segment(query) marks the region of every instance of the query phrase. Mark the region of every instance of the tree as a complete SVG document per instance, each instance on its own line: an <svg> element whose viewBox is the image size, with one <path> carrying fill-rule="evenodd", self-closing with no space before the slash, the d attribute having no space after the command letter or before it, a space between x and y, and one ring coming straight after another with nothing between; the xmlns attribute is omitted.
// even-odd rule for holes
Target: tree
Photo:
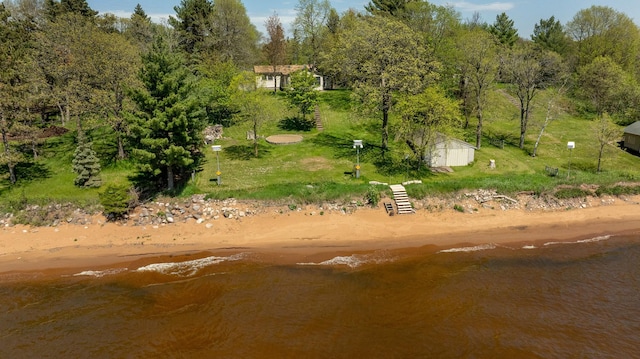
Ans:
<svg viewBox="0 0 640 359"><path fill-rule="evenodd" d="M622 132L618 126L612 122L611 118L605 113L596 120L593 124L593 129L598 145L598 157L597 172L601 172L602 159L605 153L606 148L613 145L616 142L622 137Z"/></svg>
<svg viewBox="0 0 640 359"><path fill-rule="evenodd" d="M122 159L126 158L125 141L128 131L128 124L124 116L124 112L128 111L132 106L131 102L127 96L127 89L137 86L139 82L136 73L140 66L140 54L137 48L118 33L103 33L96 36L95 43L100 49L101 56L97 59L96 66L101 69L102 75L94 85L97 92L96 100L94 101L106 118L106 122L111 128L116 136L117 158Z"/></svg>
<svg viewBox="0 0 640 359"><path fill-rule="evenodd" d="M598 57L589 64L579 68L577 80L579 86L576 95L581 99L588 101L599 118L606 112L611 114L622 112L636 102L633 97L636 93L635 89L637 85L634 79L609 57Z"/></svg>
<svg viewBox="0 0 640 359"><path fill-rule="evenodd" d="M267 41L263 48L264 54L269 64L272 67L274 75L277 71L277 66L283 65L286 54L286 42L282 25L279 18L276 13L275 13L266 20L265 25L268 37ZM275 75L274 78L274 94L277 90L277 80Z"/></svg>
<svg viewBox="0 0 640 359"><path fill-rule="evenodd" d="M73 171L78 175L74 180L74 185L81 187L100 187L102 183L100 176L100 164L95 152L92 147L91 143L81 140L78 145L74 153L74 157L72 161Z"/></svg>
<svg viewBox="0 0 640 359"><path fill-rule="evenodd" d="M96 112L93 99L97 96L93 85L101 81L102 76L101 69L96 64L100 61L102 48L99 46L100 42L96 41L96 37L103 33L93 24L80 15L72 13L68 13L59 16L55 22L50 22L45 25L43 31L37 33L38 51L38 63L46 77L48 82L51 101L59 110L60 118L63 125L75 117L77 130L80 134L83 130L83 121L87 116L87 114Z"/></svg>
<svg viewBox="0 0 640 359"><path fill-rule="evenodd" d="M435 60L427 55L427 47L416 33L399 21L389 17L368 17L354 21L351 28L345 30L326 57L326 68L332 75L349 79L353 85L355 95L367 110L382 114L382 137L381 146L383 153L388 147L388 131L389 115L393 102L393 96L400 93L418 93L437 78L437 69L439 65Z"/></svg>
<svg viewBox="0 0 640 359"><path fill-rule="evenodd" d="M300 0L295 8L297 13L296 17L293 23L294 35L298 37L300 42L305 45L306 55L310 64L315 67L318 62L322 42L322 38L326 22L330 12L331 6L328 0Z"/></svg>
<svg viewBox="0 0 640 359"><path fill-rule="evenodd" d="M433 147L438 136L450 133L460 124L459 104L455 101L447 97L444 90L436 86L431 86L421 93L414 95L405 95L398 101L397 110L402 119L400 126L400 135L417 159L416 164L418 170L424 161L427 150Z"/></svg>
<svg viewBox="0 0 640 359"><path fill-rule="evenodd" d="M45 10L47 17L50 21L54 21L61 15L67 13L71 13L79 15L87 19L93 19L98 13L98 12L90 8L86 0L62 0L58 2L54 0L45 0Z"/></svg>
<svg viewBox="0 0 640 359"><path fill-rule="evenodd" d="M513 49L507 57L503 67L504 71L504 75L512 85L519 100L520 110L520 131L519 148L524 149L525 138L528 127L531 104L539 89L543 88L554 81L555 76L560 70L560 59L558 55L554 56L550 53L540 52L529 46L524 45Z"/></svg>
<svg viewBox="0 0 640 359"><path fill-rule="evenodd" d="M501 44L506 45L510 47L513 46L518 39L518 35L517 30L514 26L514 22L504 12L496 16L496 20L493 24L489 26L489 32L495 36Z"/></svg>
<svg viewBox="0 0 640 359"><path fill-rule="evenodd" d="M397 16L401 14L409 3L414 3L419 1L417 0L371 0L365 7L366 10L373 15L383 14L387 14L393 16Z"/></svg>
<svg viewBox="0 0 640 359"><path fill-rule="evenodd" d="M609 57L623 69L629 73L637 75L638 54L640 50L640 31L631 18L609 7L601 6L591 6L590 8L581 10L566 24L567 34L575 41L577 49L577 67L583 66L588 64L598 57L605 56Z"/></svg>
<svg viewBox="0 0 640 359"><path fill-rule="evenodd" d="M255 27L250 21L245 8L240 0L215 0L213 9L210 19L210 25L211 33L207 42L212 44L207 48L211 48L211 55L215 56L221 62L231 61L241 67L246 67L253 64L258 53L258 48L257 43L260 36Z"/></svg>
<svg viewBox="0 0 640 359"><path fill-rule="evenodd" d="M541 19L538 24L535 24L533 33L531 36L532 41L544 49L556 52L563 55L566 51L569 43L569 40L559 20L556 20L554 16L551 16L548 20Z"/></svg>
<svg viewBox="0 0 640 359"><path fill-rule="evenodd" d="M231 88L233 92L232 98L238 111L234 116L240 120L250 122L253 134L253 148L255 157L259 156L258 134L261 126L265 121L275 118L275 114L273 109L273 105L268 102L270 100L263 91L259 91L256 87L255 76L253 72L243 72L235 77L231 84Z"/></svg>
<svg viewBox="0 0 640 359"><path fill-rule="evenodd" d="M180 5L173 8L176 13L176 17L170 16L168 22L175 29L179 45L183 50L189 54L194 54L200 51L207 50L204 44L211 35L210 18L214 10L214 6L212 2L208 0L181 0Z"/></svg>
<svg viewBox="0 0 640 359"><path fill-rule="evenodd" d="M126 36L139 46L142 50L146 50L153 39L151 20L147 15L140 4L137 4L130 18L129 26L127 28L125 32Z"/></svg>
<svg viewBox="0 0 640 359"><path fill-rule="evenodd" d="M26 159L23 153L9 141L9 136L25 139L31 139L35 158L37 154L35 148L35 135L38 131L32 123L41 108L43 81L42 75L35 64L34 57L34 40L33 35L29 28L30 19L25 18L21 20L13 18L2 2L0 4L0 37L2 41L0 48L0 98L0 133L3 149L0 155L0 164L8 166L10 184L15 184L17 180L15 169L16 165Z"/></svg>
<svg viewBox="0 0 640 359"><path fill-rule="evenodd" d="M471 30L461 38L458 44L460 63L459 64L462 76L468 83L473 100L473 107L478 122L476 129L476 148L480 149L481 145L484 115L484 109L486 101L486 94L490 86L495 82L495 78L497 74L497 60L496 47L491 35L482 30Z"/></svg>
<svg viewBox="0 0 640 359"><path fill-rule="evenodd" d="M128 115L130 123L134 148L132 155L137 162L140 178L148 182L156 189L174 190L176 182L180 183L186 181L191 173L199 167L202 157L200 148L203 143L202 131L205 124L205 114L202 104L192 94L194 82L179 56L171 52L163 38L158 37L149 53L143 56L143 65L139 75L144 87L133 90L132 97L138 108L137 111Z"/></svg>
<svg viewBox="0 0 640 359"><path fill-rule="evenodd" d="M545 130L550 123L555 120L558 113L557 107L560 100L566 91L566 87L568 80L567 73L563 72L563 80L560 87L550 92L551 94L547 103L547 107L544 121L541 127L533 148L531 157L536 157L538 147Z"/></svg>
<svg viewBox="0 0 640 359"><path fill-rule="evenodd" d="M292 106L300 109L300 113L303 120L306 119L306 115L311 113L318 101L318 92L316 91L317 83L315 78L311 72L307 69L303 69L295 72L290 75L290 84L286 90L285 95Z"/></svg>

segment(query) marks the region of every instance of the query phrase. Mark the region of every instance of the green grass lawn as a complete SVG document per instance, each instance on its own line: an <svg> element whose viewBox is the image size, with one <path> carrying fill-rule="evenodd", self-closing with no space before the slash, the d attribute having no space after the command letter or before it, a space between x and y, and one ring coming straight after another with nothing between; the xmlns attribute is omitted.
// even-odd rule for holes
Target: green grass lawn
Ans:
<svg viewBox="0 0 640 359"><path fill-rule="evenodd" d="M254 158L252 141L245 138L252 124L242 123L224 128L224 138L216 143L222 145L219 159L222 176L222 186L215 182L217 166L216 156L210 148L205 148L206 160L201 169L183 191L182 195L202 193L218 199L231 197L270 200L290 200L298 202L318 202L326 200L345 200L364 196L371 181L398 183L408 180L423 180L423 185L411 186L410 195L417 197L466 189L489 188L509 193L528 190L538 192L550 191L562 184L610 184L622 181L638 181L640 177L640 158L613 146L607 149L601 173L596 173L597 146L589 119L578 116L568 105L546 129L535 158L530 156L545 115L549 92L540 92L535 99L524 150L517 148L519 133L519 110L504 88L491 92L486 113L482 147L475 154L475 163L466 167L455 167L453 173L435 174L408 166L404 159L409 152L405 145L391 138L389 151L382 158L380 148L380 119L361 117L352 107L349 91L338 90L321 93L319 103L324 131L291 129L283 121L296 115L295 109L289 109L281 96L272 96L270 103L280 115L277 119L261 124L259 131L259 156ZM72 134L50 139L41 150L40 158L27 168L20 168L21 181L15 187L8 184L6 169L0 169L0 198L4 205L24 201L39 203L54 201L68 201L84 204L97 204L99 189L79 189L73 185L74 174L71 169L71 161L75 147ZM134 168L128 161L104 167L102 173L103 183L126 183ZM265 142L266 136L293 132L304 137L301 143L288 145L273 145ZM350 175L356 161L356 151L352 146L354 138L364 140L364 148L360 151L361 177L357 179ZM460 135L470 142L474 138L475 124L473 120L470 127ZM504 138L507 145L502 149L491 144L488 138ZM545 166L560 168L557 177L547 176ZM571 153L567 148L567 141L575 141L576 147ZM498 164L494 170L488 167L492 158ZM391 128L398 119L391 117ZM570 167L572 176L566 178Z"/></svg>

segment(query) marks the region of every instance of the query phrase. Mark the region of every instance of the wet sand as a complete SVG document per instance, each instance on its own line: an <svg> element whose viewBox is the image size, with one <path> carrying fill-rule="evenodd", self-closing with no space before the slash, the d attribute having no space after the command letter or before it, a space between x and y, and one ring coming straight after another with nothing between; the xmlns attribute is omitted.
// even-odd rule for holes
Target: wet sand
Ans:
<svg viewBox="0 0 640 359"><path fill-rule="evenodd" d="M580 209L545 211L480 209L473 213L462 213L452 210L433 212L418 210L416 214L388 216L382 208L375 209L361 208L351 214L333 213L320 214L311 210L281 213L275 209L258 215L236 219L220 219L198 224L194 221L156 226L129 226L113 223L104 223L104 218L96 217L91 225L61 225L57 227L35 227L17 226L0 228L0 272L37 270L59 268L84 268L139 261L149 257L205 252L217 253L252 252L264 254L271 261L293 263L310 258L317 260L330 258L336 254L384 249L416 248L431 245L446 247L472 244L501 243L538 244L542 241L569 241L607 235L640 233L640 196L624 200L616 199L612 205L601 205L597 200L589 207Z"/></svg>

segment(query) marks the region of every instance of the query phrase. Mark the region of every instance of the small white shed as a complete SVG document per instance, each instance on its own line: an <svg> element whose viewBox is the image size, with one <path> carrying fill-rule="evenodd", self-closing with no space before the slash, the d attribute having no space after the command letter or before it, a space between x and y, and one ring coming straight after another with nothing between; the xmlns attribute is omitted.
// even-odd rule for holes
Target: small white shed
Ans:
<svg viewBox="0 0 640 359"><path fill-rule="evenodd" d="M637 121L632 124L628 126L624 129L624 147L633 151L640 152L640 121Z"/></svg>
<svg viewBox="0 0 640 359"><path fill-rule="evenodd" d="M428 149L425 155L425 162L431 167L445 167L466 166L474 161L475 151L476 148L472 145L464 141L448 137L442 134L438 134L433 146Z"/></svg>

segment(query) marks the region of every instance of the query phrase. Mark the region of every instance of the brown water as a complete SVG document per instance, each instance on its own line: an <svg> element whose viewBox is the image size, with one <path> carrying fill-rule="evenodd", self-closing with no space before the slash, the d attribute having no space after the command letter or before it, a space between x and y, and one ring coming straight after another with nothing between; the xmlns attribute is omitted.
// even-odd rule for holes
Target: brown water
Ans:
<svg viewBox="0 0 640 359"><path fill-rule="evenodd" d="M98 272L76 272L69 275L34 273L7 273L0 275L0 358L420 358L640 358L640 237L601 237L568 244L541 244L537 248L507 247L488 245L443 253L433 246L415 250L382 251L335 258L324 263L283 265L271 264L263 255L252 253L214 257L204 253L187 258L155 259L159 264Z"/></svg>

